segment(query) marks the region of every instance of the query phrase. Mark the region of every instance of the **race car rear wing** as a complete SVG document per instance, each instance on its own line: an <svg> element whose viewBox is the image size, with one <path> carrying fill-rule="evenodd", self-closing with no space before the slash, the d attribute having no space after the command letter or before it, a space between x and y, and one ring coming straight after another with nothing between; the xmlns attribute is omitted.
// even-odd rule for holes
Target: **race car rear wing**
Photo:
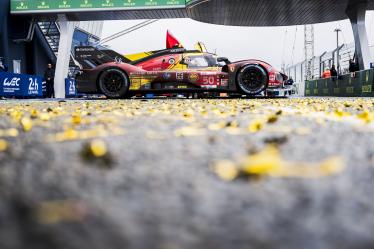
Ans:
<svg viewBox="0 0 374 249"><path fill-rule="evenodd" d="M89 46L76 46L74 52L74 56L75 60L81 65L79 65L81 69L92 69L100 65L105 63L119 61L127 63L128 63L132 62L120 54L114 51L102 46L95 46L97 47Z"/></svg>

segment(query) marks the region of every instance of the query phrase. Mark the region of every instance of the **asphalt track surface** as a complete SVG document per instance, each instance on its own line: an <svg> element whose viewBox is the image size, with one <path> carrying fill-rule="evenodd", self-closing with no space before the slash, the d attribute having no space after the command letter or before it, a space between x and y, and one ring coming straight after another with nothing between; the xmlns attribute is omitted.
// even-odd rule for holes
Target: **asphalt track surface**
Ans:
<svg viewBox="0 0 374 249"><path fill-rule="evenodd" d="M374 248L374 144L373 99L296 98L292 99L174 100L62 101L0 100L0 248L48 249L52 248L101 249L120 248L143 249L186 249L311 248Z"/></svg>

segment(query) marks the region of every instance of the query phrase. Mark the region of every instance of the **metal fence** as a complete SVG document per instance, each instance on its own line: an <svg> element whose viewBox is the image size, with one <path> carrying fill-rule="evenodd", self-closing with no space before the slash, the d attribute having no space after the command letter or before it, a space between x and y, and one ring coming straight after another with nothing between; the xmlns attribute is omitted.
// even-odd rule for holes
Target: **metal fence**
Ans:
<svg viewBox="0 0 374 249"><path fill-rule="evenodd" d="M334 64L335 66L340 65L337 69L340 74L345 74L349 72L349 61L354 55L355 48L353 43L349 44L344 44L338 49L332 50L334 51L325 52L318 56L313 57L312 62L312 79L317 79L321 78L321 76L325 68L330 68ZM306 80L305 61L286 67L284 71L288 76L292 77L295 82L302 82ZM374 47L369 47L373 55Z"/></svg>

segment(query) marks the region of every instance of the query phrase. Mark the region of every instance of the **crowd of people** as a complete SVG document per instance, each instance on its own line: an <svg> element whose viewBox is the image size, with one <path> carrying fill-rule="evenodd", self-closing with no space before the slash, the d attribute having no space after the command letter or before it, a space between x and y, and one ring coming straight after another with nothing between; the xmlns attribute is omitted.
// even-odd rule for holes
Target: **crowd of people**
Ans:
<svg viewBox="0 0 374 249"><path fill-rule="evenodd" d="M338 76L338 72L334 64L333 66L332 64L331 68L326 67L323 73L322 74L321 78L325 79L330 78L336 79ZM350 58L349 65L349 72L351 73L355 73L355 72L359 71L359 67L355 60L351 59Z"/></svg>

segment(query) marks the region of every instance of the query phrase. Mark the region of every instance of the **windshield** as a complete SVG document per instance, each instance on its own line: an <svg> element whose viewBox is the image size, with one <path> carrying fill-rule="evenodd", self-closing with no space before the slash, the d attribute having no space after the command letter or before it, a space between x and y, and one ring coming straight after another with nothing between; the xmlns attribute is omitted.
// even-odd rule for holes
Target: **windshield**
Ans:
<svg viewBox="0 0 374 249"><path fill-rule="evenodd" d="M205 55L191 56L185 58L185 63L187 64L188 68L195 68L214 67L218 67L222 66L217 62L217 58L214 56L210 54L209 55Z"/></svg>

